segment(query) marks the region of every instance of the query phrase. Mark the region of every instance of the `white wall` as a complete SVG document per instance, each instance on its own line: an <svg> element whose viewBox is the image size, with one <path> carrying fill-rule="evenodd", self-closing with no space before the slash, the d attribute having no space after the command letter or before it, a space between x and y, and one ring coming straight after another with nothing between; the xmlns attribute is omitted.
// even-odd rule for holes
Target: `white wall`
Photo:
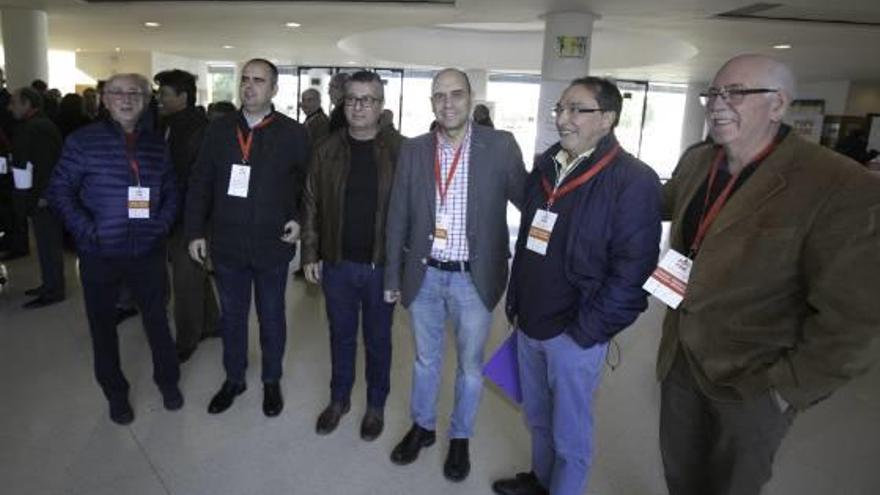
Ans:
<svg viewBox="0 0 880 495"><path fill-rule="evenodd" d="M143 51L124 51L120 52L110 51L83 51L76 54L76 67L96 80L104 80L115 74L124 73L137 73L151 78L152 72L152 61L151 52Z"/></svg>
<svg viewBox="0 0 880 495"><path fill-rule="evenodd" d="M834 80L832 81L826 81L803 83L799 83L797 87L797 99L820 99L825 101L825 115L846 115L847 103L849 95L851 83L847 80Z"/></svg>
<svg viewBox="0 0 880 495"><path fill-rule="evenodd" d="M880 81L862 81L858 82L853 82L852 84L847 103L847 115L856 116L864 116L869 113L880 113Z"/></svg>

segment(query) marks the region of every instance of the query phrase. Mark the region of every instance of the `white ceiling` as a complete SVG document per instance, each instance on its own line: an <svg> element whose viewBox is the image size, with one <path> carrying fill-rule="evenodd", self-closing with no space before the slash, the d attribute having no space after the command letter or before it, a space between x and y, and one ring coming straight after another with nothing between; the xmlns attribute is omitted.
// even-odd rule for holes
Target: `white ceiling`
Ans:
<svg viewBox="0 0 880 495"><path fill-rule="evenodd" d="M296 65L345 65L352 62L363 66L426 67L449 65L475 69L539 71L543 30L541 17L545 12L583 10L601 16L595 25L592 57L593 71L618 77L679 82L708 80L722 62L734 54L746 52L772 53L791 64L802 81L841 79L856 80L880 80L880 27L796 23L783 21L741 21L713 19L714 14L750 5L751 1L707 0L458 0L455 6L310 2L167 2L123 4L88 4L78 0L0 0L0 8L13 6L48 10L51 49L106 51L118 47L124 50L150 50L215 61L238 61L257 55ZM880 21L880 0L794 0L785 2L786 12L815 17ZM794 48L782 52L771 49L777 43L790 43ZM161 22L160 28L145 28L144 21ZM295 30L284 26L289 20L303 24Z"/></svg>

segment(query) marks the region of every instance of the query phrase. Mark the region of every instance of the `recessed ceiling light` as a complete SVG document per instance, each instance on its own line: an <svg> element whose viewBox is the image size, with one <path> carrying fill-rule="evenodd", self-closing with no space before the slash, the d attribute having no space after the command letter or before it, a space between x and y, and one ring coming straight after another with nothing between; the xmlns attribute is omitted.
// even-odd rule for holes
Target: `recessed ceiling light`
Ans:
<svg viewBox="0 0 880 495"><path fill-rule="evenodd" d="M777 44L772 47L775 49L780 50L784 50L792 48L792 45L788 44Z"/></svg>
<svg viewBox="0 0 880 495"><path fill-rule="evenodd" d="M115 47L115 51L117 52L121 52L121 48L119 47Z"/></svg>
<svg viewBox="0 0 880 495"><path fill-rule="evenodd" d="M236 48L232 45L223 45L222 48L227 49L231 49Z"/></svg>
<svg viewBox="0 0 880 495"><path fill-rule="evenodd" d="M76 47L75 52L80 53L78 52L82 52L82 49L81 48L77 48Z"/></svg>
<svg viewBox="0 0 880 495"><path fill-rule="evenodd" d="M144 26L152 28L159 27L162 25L160 23L152 21L147 21L149 22L144 22Z"/></svg>
<svg viewBox="0 0 880 495"><path fill-rule="evenodd" d="M359 63L355 61L347 61L346 64L351 65L356 65Z"/></svg>
<svg viewBox="0 0 880 495"><path fill-rule="evenodd" d="M297 28L301 26L301 24L296 22L287 22L285 25L286 27L291 28Z"/></svg>

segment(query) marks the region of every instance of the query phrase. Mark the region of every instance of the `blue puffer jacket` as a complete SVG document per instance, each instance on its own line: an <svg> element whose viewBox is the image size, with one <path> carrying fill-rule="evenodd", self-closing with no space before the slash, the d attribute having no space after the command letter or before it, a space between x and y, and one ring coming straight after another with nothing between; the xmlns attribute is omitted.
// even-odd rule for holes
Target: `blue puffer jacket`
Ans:
<svg viewBox="0 0 880 495"><path fill-rule="evenodd" d="M148 219L128 219L128 188L137 184L127 155L125 133L116 122L108 119L84 127L76 131L66 139L58 165L54 169L47 193L47 199L73 236L80 254L94 254L110 258L128 258L146 255L163 246L178 209L178 194L172 165L169 159L163 137L155 131L147 119L142 119L135 132L134 154L139 166L140 186L150 188L150 213Z"/></svg>
<svg viewBox="0 0 880 495"><path fill-rule="evenodd" d="M566 242L566 274L568 281L581 291L576 316L565 330L583 348L607 341L631 324L647 306L647 294L641 286L654 270L658 259L661 230L661 192L659 179L652 169L625 151L621 151L608 167L576 191L578 196ZM526 198L507 296L506 312L510 322L515 322L519 304L525 303L516 299L517 284L528 284L530 280L522 280L519 268L520 253L525 249L531 220L525 213L545 204L546 198L541 183L541 176L552 177L553 158L561 148L558 142L539 157L526 185ZM601 140L587 163L596 160L618 144L614 135L610 134Z"/></svg>

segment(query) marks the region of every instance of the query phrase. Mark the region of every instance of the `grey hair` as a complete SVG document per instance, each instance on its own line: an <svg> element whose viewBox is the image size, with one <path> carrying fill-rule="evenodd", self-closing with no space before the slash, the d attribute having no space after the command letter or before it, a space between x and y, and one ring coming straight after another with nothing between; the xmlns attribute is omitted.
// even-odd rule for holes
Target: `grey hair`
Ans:
<svg viewBox="0 0 880 495"><path fill-rule="evenodd" d="M143 75L136 73L121 73L119 74L114 74L107 79L103 87L104 91L118 80L127 79L134 80L141 89L141 91L145 97L149 97L152 93L152 88L148 79Z"/></svg>
<svg viewBox="0 0 880 495"><path fill-rule="evenodd" d="M313 93L318 96L319 100L321 95L320 93L317 89L313 88L309 88L307 89L301 93L301 97L305 97L307 93Z"/></svg>

